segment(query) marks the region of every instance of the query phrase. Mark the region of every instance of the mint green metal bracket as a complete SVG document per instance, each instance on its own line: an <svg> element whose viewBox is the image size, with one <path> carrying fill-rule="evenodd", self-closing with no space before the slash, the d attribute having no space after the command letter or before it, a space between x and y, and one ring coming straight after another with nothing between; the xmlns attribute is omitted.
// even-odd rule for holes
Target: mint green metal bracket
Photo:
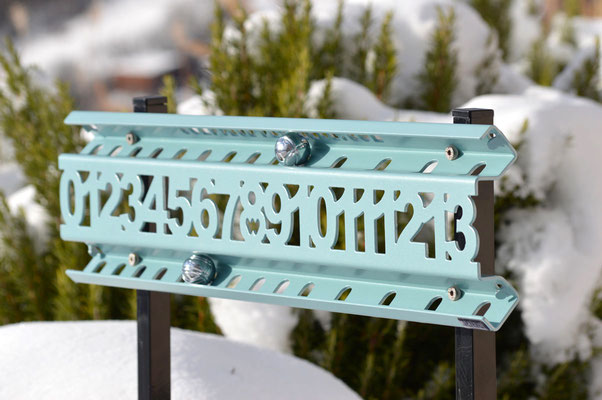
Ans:
<svg viewBox="0 0 602 400"><path fill-rule="evenodd" d="M94 132L95 137L79 155L60 155L61 183L62 239L89 243L94 256L84 270L66 272L76 282L213 297L217 297L497 331L518 302L517 292L501 277L480 277L479 264L473 261L478 251L478 233L472 225L476 215L472 197L477 195L477 180L497 178L515 159L515 152L496 126L326 120L72 112L65 122ZM284 167L274 161L274 145L278 137L295 131L310 140L312 155L306 166ZM180 278L182 262L194 252L206 253L218 264L218 278L209 286L184 283ZM454 230L464 236L464 247L449 237L453 216L459 207L463 210ZM420 236L431 223L434 248L430 251ZM453 302L446 291L454 285L462 295ZM458 152L457 159L447 159L445 149L452 145ZM133 266L127 263L129 253L137 253L141 262ZM135 134L136 142L126 142L127 133ZM150 224L155 232L142 232ZM119 208L126 201L129 211Z"/></svg>

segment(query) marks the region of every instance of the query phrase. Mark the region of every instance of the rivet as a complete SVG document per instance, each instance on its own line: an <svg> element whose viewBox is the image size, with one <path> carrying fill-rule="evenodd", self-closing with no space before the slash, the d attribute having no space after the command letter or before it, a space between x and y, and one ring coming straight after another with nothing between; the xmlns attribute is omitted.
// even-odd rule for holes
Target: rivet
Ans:
<svg viewBox="0 0 602 400"><path fill-rule="evenodd" d="M447 289L448 296L451 301L455 301L459 299L461 295L461 290L455 286L452 286Z"/></svg>
<svg viewBox="0 0 602 400"><path fill-rule="evenodd" d="M275 146L275 156L279 163L287 166L300 165L306 163L311 154L310 144L306 138L296 133L290 133L279 138L278 139Z"/></svg>
<svg viewBox="0 0 602 400"><path fill-rule="evenodd" d="M211 258L205 255L198 254L194 254L185 260L182 266L182 278L185 282L190 283L206 285L210 284L215 278L217 274L217 270L213 261Z"/></svg>
<svg viewBox="0 0 602 400"><path fill-rule="evenodd" d="M454 146L449 145L445 150L446 158L449 160L454 160L458 158L459 154L459 153L458 149Z"/></svg>
<svg viewBox="0 0 602 400"><path fill-rule="evenodd" d="M130 253L128 257L128 263L132 266L133 266L139 263L140 259L138 255L135 253Z"/></svg>
<svg viewBox="0 0 602 400"><path fill-rule="evenodd" d="M136 143L139 139L134 133L130 132L129 131L126 135L126 142L130 145L132 145Z"/></svg>

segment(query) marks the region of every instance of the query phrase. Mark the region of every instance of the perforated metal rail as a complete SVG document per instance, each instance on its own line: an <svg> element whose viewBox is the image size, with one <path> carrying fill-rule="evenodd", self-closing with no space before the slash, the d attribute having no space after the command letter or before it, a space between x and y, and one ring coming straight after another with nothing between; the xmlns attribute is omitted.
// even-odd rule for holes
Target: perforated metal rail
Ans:
<svg viewBox="0 0 602 400"><path fill-rule="evenodd" d="M519 300L515 291L502 277L481 277L475 257L478 251L478 233L473 226L478 180L498 177L516 157L513 149L496 126L353 121L73 112L65 122L94 132L95 137L79 155L61 155L61 206L64 222L60 229L63 239L89 243L94 258L83 271L67 271L74 281L112 286L253 301L325 310L497 331ZM305 166L287 167L276 164L273 146L278 137L294 131L311 141L311 159ZM210 285L197 285L181 282L181 263L194 252L206 253L218 263L218 278ZM446 290L454 285L462 295L452 302ZM128 255L134 251L141 259L137 265L128 265ZM444 152L449 145L458 151L458 157L450 160Z"/></svg>

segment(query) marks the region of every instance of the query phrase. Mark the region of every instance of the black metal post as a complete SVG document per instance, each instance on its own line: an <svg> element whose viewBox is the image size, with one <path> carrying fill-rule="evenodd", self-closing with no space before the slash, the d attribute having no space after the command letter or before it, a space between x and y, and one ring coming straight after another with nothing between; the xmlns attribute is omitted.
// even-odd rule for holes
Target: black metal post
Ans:
<svg viewBox="0 0 602 400"><path fill-rule="evenodd" d="M456 385L456 400L496 400L496 369L495 332L462 328L455 328ZM494 275L494 196L493 181L479 181L478 186L478 195L473 198L476 209L476 218L473 224L479 233L479 251L475 260L481 264L481 276ZM490 109L476 109L453 109L452 114L454 123L467 124L481 124L492 125L494 112Z"/></svg>
<svg viewBox="0 0 602 400"><path fill-rule="evenodd" d="M137 297L138 377L138 400L159 400L170 399L170 294L160 292L137 290ZM151 96L149 97L137 97L133 99L134 112L167 113L166 98L162 96ZM148 189L149 181L143 177L144 193ZM142 230L151 231L151 227L146 224Z"/></svg>

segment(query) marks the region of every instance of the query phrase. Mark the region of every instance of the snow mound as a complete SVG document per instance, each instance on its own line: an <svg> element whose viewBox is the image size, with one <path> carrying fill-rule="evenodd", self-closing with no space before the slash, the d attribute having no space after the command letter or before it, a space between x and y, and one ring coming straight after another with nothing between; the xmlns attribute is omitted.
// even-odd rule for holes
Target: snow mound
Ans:
<svg viewBox="0 0 602 400"><path fill-rule="evenodd" d="M602 106L592 101L567 95L552 89L530 88L522 95L493 95L478 97L467 103L464 107L482 107L495 109L495 124L515 143L520 140L519 134L526 120L528 125L519 159L509 172L508 177L511 183L518 185L520 194L533 194L542 203L534 209L518 210L511 213L509 224L501 227L498 265L506 265L516 274L521 290L521 304L527 335L544 361L566 361L577 352L584 360L591 355L592 346L598 346L602 324L594 319L589 310L590 299L602 273L602 214L599 207L599 200L602 196L602 159L599 154L602 144L599 128L602 124Z"/></svg>
<svg viewBox="0 0 602 400"><path fill-rule="evenodd" d="M220 327L227 338L240 342L251 344L264 348L284 352L290 352L290 334L298 322L298 317L290 307L217 298L209 298L212 313L216 322Z"/></svg>
<svg viewBox="0 0 602 400"><path fill-rule="evenodd" d="M44 398L68 400L73 399L135 399L137 395L137 357L136 324L132 321L91 321L87 322L39 322L8 325L0 328L0 399L35 399ZM329 373L310 363L291 356L236 343L215 335L198 333L171 328L171 377L172 399L297 399L304 400L318 397L330 399L361 399L358 395Z"/></svg>
<svg viewBox="0 0 602 400"><path fill-rule="evenodd" d="M450 118L448 114L444 114L424 111L395 109L384 104L367 88L353 81L343 78L333 78L331 82L331 91L333 110L338 118L342 119L363 120L394 121L448 122L450 122ZM325 80L313 82L309 90L305 105L306 111L310 117L318 118L317 107L319 102L322 97L326 84Z"/></svg>

